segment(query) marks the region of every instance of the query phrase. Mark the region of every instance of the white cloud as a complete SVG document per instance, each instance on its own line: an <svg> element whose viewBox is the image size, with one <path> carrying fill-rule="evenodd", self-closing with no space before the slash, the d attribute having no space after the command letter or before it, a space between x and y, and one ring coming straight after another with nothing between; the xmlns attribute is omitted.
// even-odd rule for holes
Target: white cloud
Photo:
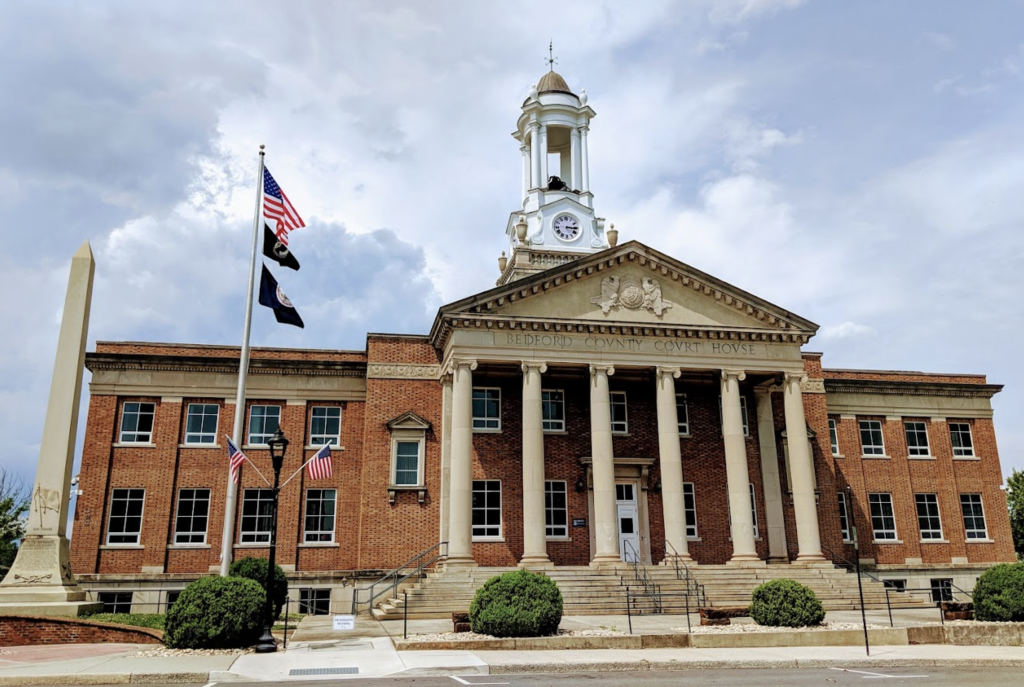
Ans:
<svg viewBox="0 0 1024 687"><path fill-rule="evenodd" d="M818 337L825 340L834 339L869 338L877 336L878 332L870 326L848 321L839 324L823 326L818 333Z"/></svg>

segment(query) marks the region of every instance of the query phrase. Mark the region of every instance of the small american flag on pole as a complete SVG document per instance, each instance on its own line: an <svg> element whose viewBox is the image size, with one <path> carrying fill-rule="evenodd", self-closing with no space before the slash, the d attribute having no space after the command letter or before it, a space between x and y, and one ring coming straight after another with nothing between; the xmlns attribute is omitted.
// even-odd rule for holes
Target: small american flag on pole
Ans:
<svg viewBox="0 0 1024 687"><path fill-rule="evenodd" d="M288 232L306 225L290 202L269 171L264 166L264 182L263 205L264 215L267 220L272 220L277 224L275 233L281 243L287 246L288 242Z"/></svg>
<svg viewBox="0 0 1024 687"><path fill-rule="evenodd" d="M227 438L227 443L229 455L230 469L230 475L235 484L239 484L240 480L240 468L247 459L243 452L236 446L230 438Z"/></svg>
<svg viewBox="0 0 1024 687"><path fill-rule="evenodd" d="M330 444L327 444L320 448L307 465L307 474L311 480L324 479L332 476L333 472L332 467L332 459L331 455Z"/></svg>

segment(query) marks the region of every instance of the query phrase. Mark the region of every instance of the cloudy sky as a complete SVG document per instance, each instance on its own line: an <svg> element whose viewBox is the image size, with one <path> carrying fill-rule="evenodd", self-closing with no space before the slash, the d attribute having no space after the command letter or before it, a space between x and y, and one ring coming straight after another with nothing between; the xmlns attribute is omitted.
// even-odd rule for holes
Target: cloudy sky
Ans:
<svg viewBox="0 0 1024 687"><path fill-rule="evenodd" d="M827 366L983 373L1007 388L994 400L1003 469L1024 468L1024 381L1016 337L1024 335L1020 297L1024 289L1024 5L1020 2L987 3L782 0L427 2L263 2L76 2L7 0L0 28L0 204L8 249L1 254L0 429L5 440L0 462L31 481L37 456L70 256L88 238L98 261L89 341L136 340L238 344L241 334L258 143L267 145L267 164L309 225L291 238L304 269L281 282L307 323L305 331L277 325L268 309L255 311L253 344L362 349L366 332L427 332L438 306L494 285L506 218L520 200L520 156L512 133L522 100L544 71L548 41L554 39L559 71L574 89L586 89L597 115L590 133L591 183L598 212L617 225L622 241L636 239L822 324L808 350L824 351Z"/></svg>

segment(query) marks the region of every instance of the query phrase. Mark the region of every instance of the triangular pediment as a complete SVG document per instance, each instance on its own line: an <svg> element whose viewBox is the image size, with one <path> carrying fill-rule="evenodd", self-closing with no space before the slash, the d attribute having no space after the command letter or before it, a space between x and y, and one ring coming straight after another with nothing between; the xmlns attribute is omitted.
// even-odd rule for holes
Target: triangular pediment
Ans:
<svg viewBox="0 0 1024 687"><path fill-rule="evenodd" d="M426 431L431 429L431 423L412 411L407 411L387 422L386 424L389 430L415 430Z"/></svg>

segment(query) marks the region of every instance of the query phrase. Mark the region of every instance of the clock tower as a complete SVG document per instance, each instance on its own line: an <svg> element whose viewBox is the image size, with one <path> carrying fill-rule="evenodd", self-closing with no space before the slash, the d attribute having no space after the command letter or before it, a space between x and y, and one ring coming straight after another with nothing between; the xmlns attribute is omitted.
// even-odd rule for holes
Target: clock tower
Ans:
<svg viewBox="0 0 1024 687"><path fill-rule="evenodd" d="M519 142L522 159L522 208L511 213L507 224L508 256L498 261L502 272L496 284L501 285L539 271L562 264L610 247L604 219L595 216L589 181L588 156L588 136L590 120L597 114L588 105L585 91L575 94L562 77L551 69L532 87L523 105L513 137Z"/></svg>

